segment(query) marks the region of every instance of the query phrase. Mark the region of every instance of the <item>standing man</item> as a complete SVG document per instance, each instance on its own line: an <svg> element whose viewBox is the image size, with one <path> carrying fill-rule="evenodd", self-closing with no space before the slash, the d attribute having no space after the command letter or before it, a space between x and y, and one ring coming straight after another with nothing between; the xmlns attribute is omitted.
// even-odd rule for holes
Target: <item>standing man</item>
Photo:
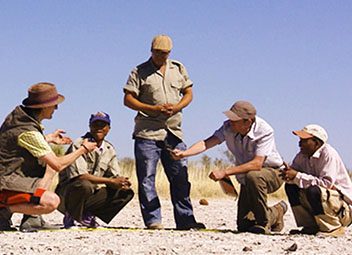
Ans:
<svg viewBox="0 0 352 255"><path fill-rule="evenodd" d="M71 139L62 136L63 130L58 130L51 134L44 136L41 121L45 119L51 119L59 104L64 100L64 96L58 94L55 85L50 83L38 83L30 87L28 91L28 97L7 116L0 129L0 230L16 230L11 225L11 218L13 213L20 213L25 214L20 227L21 231L31 231L42 228L44 224L40 217L35 217L30 215L40 215L50 213L56 209L60 201L59 197L53 192L47 190L50 185L55 174L55 172L59 172L75 161L78 157L95 149L97 143L84 140L80 148L74 152L61 157L56 156L48 143L63 144L71 143Z"/></svg>
<svg viewBox="0 0 352 255"><path fill-rule="evenodd" d="M171 38L166 35L159 35L153 38L151 49L151 58L133 69L124 88L125 95L124 104L128 107L138 112L135 118L135 126L133 136L135 143L135 153L138 183L139 198L142 214L146 227L150 229L163 229L161 214L160 202L155 189L155 181L157 162L161 161L170 184L171 199L174 207L174 216L177 229L184 230L205 228L204 224L196 222L193 214L193 210L190 199L190 184L188 180L187 165L187 160L173 160L169 152L170 148L186 149L181 128L182 114L182 109L189 105L192 100L192 87L193 83L189 78L186 68L180 62L168 59L172 46Z"/></svg>
<svg viewBox="0 0 352 255"><path fill-rule="evenodd" d="M238 231L243 232L249 232L263 234L267 234L271 231L280 232L284 227L283 216L287 209L287 204L283 201L270 208L267 204L267 195L274 192L279 189L283 182L279 177L279 168L283 163L281 157L276 148L273 129L268 123L256 115L256 109L251 103L244 101L238 101L228 111L224 112L228 119L213 135L206 139L198 142L185 151L177 150L173 151L174 158L178 159L199 154L211 148L224 142L235 157L236 164L226 169L215 170L210 173L210 178L217 181L235 174L237 179L241 185L238 204L237 223ZM249 216L251 211L255 218Z"/></svg>
<svg viewBox="0 0 352 255"><path fill-rule="evenodd" d="M75 141L73 145L69 148L68 153L78 150L86 138L93 140L97 143L98 148L93 151L78 158L75 162L59 174L59 183L56 191L62 198L59 210L65 213L64 222L64 227L69 228L75 225L74 219L87 227L97 227L96 216L108 224L115 216L133 197L134 193L130 187L131 185L128 178L118 175L120 171L115 149L112 144L105 139L110 130L111 124L110 118L108 114L103 112L98 112L91 115L89 121L89 127L90 131L80 138Z"/></svg>
<svg viewBox="0 0 352 255"><path fill-rule="evenodd" d="M298 227L304 227L300 230L291 230L290 234L315 234L318 232L323 232L333 236L343 235L346 226L350 225L352 221L351 215L352 199L352 183L347 171L337 151L327 143L328 134L320 125L311 124L306 126L301 130L292 132L300 138L299 145L300 151L294 159L292 165L282 172L282 176L286 182L285 189Z"/></svg>

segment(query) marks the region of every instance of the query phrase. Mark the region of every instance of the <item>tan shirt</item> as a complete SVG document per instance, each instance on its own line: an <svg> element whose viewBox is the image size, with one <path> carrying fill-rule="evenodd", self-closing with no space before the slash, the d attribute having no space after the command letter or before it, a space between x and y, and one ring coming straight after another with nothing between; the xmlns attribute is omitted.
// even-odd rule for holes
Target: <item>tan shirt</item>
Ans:
<svg viewBox="0 0 352 255"><path fill-rule="evenodd" d="M168 59L165 72L165 76L153 65L151 58L149 60L133 69L124 88L124 92L128 91L136 94L137 98L140 102L152 105L156 105L168 103L177 104L182 98L182 91L187 88L193 85L193 83L189 78L186 68L178 61ZM139 111L135 119L135 127L133 136L136 137L153 140L164 140L166 136L166 131L167 129L181 139L184 137L181 129L182 111L170 117L152 112L145 112Z"/></svg>
<svg viewBox="0 0 352 255"><path fill-rule="evenodd" d="M71 179L84 174L89 174L100 177L108 177L117 176L120 171L116 154L114 147L108 142L104 141L100 147L93 151L81 156L71 165L61 172L59 176L61 184L65 184ZM72 148L71 146L68 152L73 151L80 147L84 139L80 138L74 142Z"/></svg>

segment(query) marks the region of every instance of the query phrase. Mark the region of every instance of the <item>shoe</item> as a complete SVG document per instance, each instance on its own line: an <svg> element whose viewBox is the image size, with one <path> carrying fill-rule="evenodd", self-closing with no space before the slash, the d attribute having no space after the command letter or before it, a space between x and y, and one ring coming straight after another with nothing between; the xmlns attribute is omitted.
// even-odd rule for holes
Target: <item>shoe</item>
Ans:
<svg viewBox="0 0 352 255"><path fill-rule="evenodd" d="M41 215L36 216L34 215L24 215L21 221L20 226L20 231L23 232L35 232L39 230L58 229L59 229L59 227L52 225L46 222L45 221L42 217Z"/></svg>
<svg viewBox="0 0 352 255"><path fill-rule="evenodd" d="M267 227L266 227L259 225L255 225L253 226L249 228L248 227L248 232L256 234L270 234L270 232Z"/></svg>
<svg viewBox="0 0 352 255"><path fill-rule="evenodd" d="M191 224L179 227L177 227L177 230L195 230L206 229L206 227L203 223L197 222L193 222L195 223L191 223Z"/></svg>
<svg viewBox="0 0 352 255"><path fill-rule="evenodd" d="M163 230L164 228L164 226L160 223L152 223L148 225L147 224L147 229L154 230Z"/></svg>
<svg viewBox="0 0 352 255"><path fill-rule="evenodd" d="M292 235L303 234L310 235L314 235L318 233L319 231L317 227L303 227L301 230L297 229L293 229L289 231L289 234Z"/></svg>
<svg viewBox="0 0 352 255"><path fill-rule="evenodd" d="M97 222L96 220L96 216L95 216L92 214L88 212L85 214L84 214L81 221L79 221L79 223L86 227L91 228L96 228L100 226Z"/></svg>
<svg viewBox="0 0 352 255"><path fill-rule="evenodd" d="M11 216L12 216L11 212L7 209L9 208L1 208L0 211L0 231L17 231L17 229L13 227L12 226Z"/></svg>
<svg viewBox="0 0 352 255"><path fill-rule="evenodd" d="M72 216L67 212L66 211L63 219L64 228L67 229L71 228L72 227L76 226L75 222Z"/></svg>
<svg viewBox="0 0 352 255"><path fill-rule="evenodd" d="M275 205L274 206L278 211L278 216L276 221L271 227L271 231L276 232L281 232L284 226L284 221L283 217L284 215L287 211L288 207L286 203L283 200L281 201Z"/></svg>
<svg viewBox="0 0 352 255"><path fill-rule="evenodd" d="M345 227L340 227L330 232L319 232L319 236L322 235L320 236L329 237L340 237L345 235Z"/></svg>

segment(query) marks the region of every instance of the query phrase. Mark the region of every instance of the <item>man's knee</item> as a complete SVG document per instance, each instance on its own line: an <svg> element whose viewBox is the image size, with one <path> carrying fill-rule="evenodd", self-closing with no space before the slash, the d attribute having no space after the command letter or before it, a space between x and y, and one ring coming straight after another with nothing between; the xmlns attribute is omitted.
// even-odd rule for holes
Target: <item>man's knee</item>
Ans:
<svg viewBox="0 0 352 255"><path fill-rule="evenodd" d="M263 179L260 171L250 171L246 173L245 177L246 185L250 185L254 186L258 185L261 181L264 181L264 179Z"/></svg>
<svg viewBox="0 0 352 255"><path fill-rule="evenodd" d="M70 189L69 187L70 192L73 192L81 194L84 196L84 194L91 194L93 193L95 189L95 185L89 181L87 180L76 180L70 184Z"/></svg>
<svg viewBox="0 0 352 255"><path fill-rule="evenodd" d="M126 202L127 202L131 201L134 196L135 193L134 192L132 189L129 189L124 192L125 194L125 198Z"/></svg>
<svg viewBox="0 0 352 255"><path fill-rule="evenodd" d="M306 194L308 201L321 200L321 190L319 186L311 186L306 189Z"/></svg>
<svg viewBox="0 0 352 255"><path fill-rule="evenodd" d="M309 203L312 209L314 215L317 215L324 214L324 210L322 204L322 197L321 199L322 192L319 186L311 186L306 189L306 196Z"/></svg>
<svg viewBox="0 0 352 255"><path fill-rule="evenodd" d="M285 187L285 191L288 198L289 202L291 206L295 206L300 205L300 201L299 196L300 189L297 185L293 184L287 184L286 182Z"/></svg>
<svg viewBox="0 0 352 255"><path fill-rule="evenodd" d="M40 205L44 206L46 209L47 213L49 213L55 210L59 206L60 200L59 196L55 193L50 191L45 191L42 196L40 200Z"/></svg>

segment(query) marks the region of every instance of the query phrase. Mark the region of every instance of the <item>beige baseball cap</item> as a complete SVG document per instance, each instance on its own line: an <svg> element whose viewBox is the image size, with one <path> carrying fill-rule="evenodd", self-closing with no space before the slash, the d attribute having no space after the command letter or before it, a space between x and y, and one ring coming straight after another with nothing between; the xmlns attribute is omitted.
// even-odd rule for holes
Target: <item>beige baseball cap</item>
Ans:
<svg viewBox="0 0 352 255"><path fill-rule="evenodd" d="M256 110L254 106L249 102L245 101L238 101L234 103L230 109L230 110L223 112L231 121L237 121L243 119L251 119L255 117L256 115Z"/></svg>
<svg viewBox="0 0 352 255"><path fill-rule="evenodd" d="M314 124L308 124L310 125L306 125L303 129L291 132L294 134L303 139L306 139L315 137L326 143L328 139L328 135L324 128L321 127L321 126Z"/></svg>
<svg viewBox="0 0 352 255"><path fill-rule="evenodd" d="M173 46L171 38L169 36L161 34L154 37L152 41L152 45L151 48L155 50L170 51L172 51L171 50Z"/></svg>

